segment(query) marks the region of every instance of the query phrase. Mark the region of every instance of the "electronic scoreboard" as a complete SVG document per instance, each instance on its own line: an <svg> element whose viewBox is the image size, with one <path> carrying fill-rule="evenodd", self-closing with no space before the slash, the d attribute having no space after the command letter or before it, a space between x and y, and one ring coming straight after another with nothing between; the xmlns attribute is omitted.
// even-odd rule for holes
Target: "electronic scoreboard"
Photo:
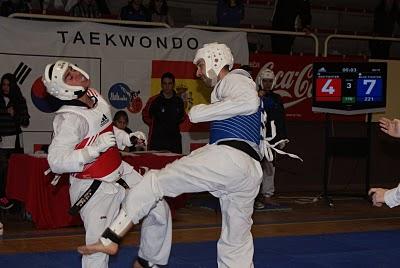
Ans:
<svg viewBox="0 0 400 268"><path fill-rule="evenodd" d="M312 111L317 112L351 115L379 112L385 111L386 105L386 88L387 64L383 62L319 62L313 64L313 86Z"/></svg>

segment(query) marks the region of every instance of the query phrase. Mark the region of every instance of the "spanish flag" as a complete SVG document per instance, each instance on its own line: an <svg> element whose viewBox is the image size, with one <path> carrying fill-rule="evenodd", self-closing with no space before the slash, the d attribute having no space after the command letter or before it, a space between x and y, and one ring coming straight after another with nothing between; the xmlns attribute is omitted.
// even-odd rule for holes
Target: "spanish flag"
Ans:
<svg viewBox="0 0 400 268"><path fill-rule="evenodd" d="M206 104L210 103L210 99L211 89L205 86L203 82L196 77L196 73L197 67L192 62L178 61L166 61L152 60L152 71L150 93L150 97L158 94L161 89L161 78L164 73L171 72L175 77L175 89L178 95L183 99L186 112L188 112L192 106L199 104ZM181 132L207 132L209 129L209 123L203 123L193 124L189 122L188 117L181 125Z"/></svg>

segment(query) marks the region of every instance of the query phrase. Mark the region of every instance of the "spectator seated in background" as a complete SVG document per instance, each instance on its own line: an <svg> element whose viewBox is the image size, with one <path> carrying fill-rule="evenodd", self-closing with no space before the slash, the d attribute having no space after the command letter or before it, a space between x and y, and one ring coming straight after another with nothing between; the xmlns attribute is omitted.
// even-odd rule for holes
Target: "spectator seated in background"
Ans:
<svg viewBox="0 0 400 268"><path fill-rule="evenodd" d="M241 21L244 17L244 6L242 1L240 0L218 0L217 13L217 26L226 27L240 27L240 23Z"/></svg>
<svg viewBox="0 0 400 268"><path fill-rule="evenodd" d="M79 0L71 9L69 15L75 17L98 18L102 16L95 0Z"/></svg>
<svg viewBox="0 0 400 268"><path fill-rule="evenodd" d="M129 134L133 131L129 128L127 126L129 122L128 114L125 111L121 110L116 112L113 118L113 125L119 129L123 130ZM128 147L129 146L125 147L123 151L128 152L135 151L135 147L134 146Z"/></svg>
<svg viewBox="0 0 400 268"><path fill-rule="evenodd" d="M108 0L95 0L95 1L100 12L103 17L106 16L110 17L111 16L112 18L112 15L108 6L107 1Z"/></svg>
<svg viewBox="0 0 400 268"><path fill-rule="evenodd" d="M129 134L132 133L132 130L126 126L129 124L129 120L128 115L125 111L121 110L116 112L113 118L113 122L116 127L123 130Z"/></svg>
<svg viewBox="0 0 400 268"><path fill-rule="evenodd" d="M141 142L138 137L143 137L142 132L138 131L137 131L133 133L131 129L126 126L129 124L129 119L128 115L125 111L121 110L116 112L113 118L113 124L116 128L120 129L129 134L131 134L131 140L132 146L126 146L122 151L128 152L139 151L145 151L146 149L147 142L145 136Z"/></svg>
<svg viewBox="0 0 400 268"><path fill-rule="evenodd" d="M299 16L301 27L303 31L308 33L310 30L311 17L310 4L310 0L275 0L275 6L272 19L272 30L291 31L295 31L296 18ZM271 41L272 53L277 54L290 54L291 52L295 37L290 35L271 35Z"/></svg>
<svg viewBox="0 0 400 268"><path fill-rule="evenodd" d="M0 102L0 208L5 209L11 208L13 204L5 196L6 178L8 167L8 160L13 153L19 153L23 152L22 143L22 134L21 126L26 128L29 124L29 117L26 101L21 92L14 75L7 72L1 79Z"/></svg>
<svg viewBox="0 0 400 268"><path fill-rule="evenodd" d="M6 0L4 1L0 1L1 2L0 9L0 16L8 17L10 15L14 13L31 13L32 8L30 0L20 0L18 1Z"/></svg>
<svg viewBox="0 0 400 268"><path fill-rule="evenodd" d="M154 22L160 22L165 23L171 26L172 27L174 26L174 22L168 10L168 5L166 0L151 0L149 5L149 9L151 14L151 21Z"/></svg>
<svg viewBox="0 0 400 268"><path fill-rule="evenodd" d="M17 9L17 7L15 3L12 2L14 1L8 0L6 1L2 1L0 7L0 15L6 17L7 17L11 14L16 13Z"/></svg>
<svg viewBox="0 0 400 268"><path fill-rule="evenodd" d="M120 16L121 20L140 21L150 21L150 17L148 9L142 4L143 0L133 0L129 1L128 5L121 8Z"/></svg>
<svg viewBox="0 0 400 268"><path fill-rule="evenodd" d="M43 1L39 1L41 6L42 12L42 14L46 14L50 11L51 13L64 13L65 7L66 7L63 1L61 0L41 0ZM77 0L73 0L76 1L77 3ZM70 1L72 0L68 0ZM65 14L61 14L63 15Z"/></svg>

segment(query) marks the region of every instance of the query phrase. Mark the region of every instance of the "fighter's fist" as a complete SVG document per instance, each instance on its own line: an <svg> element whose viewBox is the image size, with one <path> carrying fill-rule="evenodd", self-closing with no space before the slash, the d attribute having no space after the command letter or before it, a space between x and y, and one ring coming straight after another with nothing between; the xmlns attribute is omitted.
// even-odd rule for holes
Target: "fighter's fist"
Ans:
<svg viewBox="0 0 400 268"><path fill-rule="evenodd" d="M386 190L388 189L378 188L371 188L368 193L370 196L372 200L374 206L381 207L385 202L385 198L384 198Z"/></svg>
<svg viewBox="0 0 400 268"><path fill-rule="evenodd" d="M104 152L109 148L116 145L116 139L114 133L110 132L106 132L98 136L91 146L95 148L99 153Z"/></svg>

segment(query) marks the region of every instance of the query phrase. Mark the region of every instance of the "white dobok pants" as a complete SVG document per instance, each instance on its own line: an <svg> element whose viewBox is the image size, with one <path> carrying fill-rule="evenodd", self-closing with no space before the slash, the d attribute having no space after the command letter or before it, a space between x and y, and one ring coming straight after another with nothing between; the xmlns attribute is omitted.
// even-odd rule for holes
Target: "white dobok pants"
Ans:
<svg viewBox="0 0 400 268"><path fill-rule="evenodd" d="M268 161L264 158L261 162L261 164L263 171L263 175L261 187L261 194L265 197L270 197L274 195L275 190L274 183L275 171L275 167L273 163Z"/></svg>
<svg viewBox="0 0 400 268"><path fill-rule="evenodd" d="M194 151L189 155L177 160L160 170L150 170L139 184L129 191L126 199L127 213L136 225L142 217L146 216L158 200L165 196L174 197L183 193L207 191L220 199L222 218L222 231L217 245L218 253L218 267L241 268L253 267L253 240L251 232L253 207L254 200L258 193L262 175L260 163L241 151L225 145L207 145Z"/></svg>
<svg viewBox="0 0 400 268"><path fill-rule="evenodd" d="M113 221L119 213L120 206L126 195L126 191L121 185L114 183L102 182L98 189L80 211L80 215L83 221L86 232L85 240L86 244L92 244L98 242L103 232ZM167 264L170 252L172 233L172 223L171 216L168 205L164 202L159 202L156 208L152 210L148 216L143 220L141 232L141 237L139 255L149 261L160 264ZM70 194L71 204L74 204L79 197L89 188L93 180L78 179L70 176ZM103 253L97 253L89 255L82 255L82 268L107 268L109 256ZM130 168L128 173L122 177L132 190L135 186L144 178L139 174Z"/></svg>

